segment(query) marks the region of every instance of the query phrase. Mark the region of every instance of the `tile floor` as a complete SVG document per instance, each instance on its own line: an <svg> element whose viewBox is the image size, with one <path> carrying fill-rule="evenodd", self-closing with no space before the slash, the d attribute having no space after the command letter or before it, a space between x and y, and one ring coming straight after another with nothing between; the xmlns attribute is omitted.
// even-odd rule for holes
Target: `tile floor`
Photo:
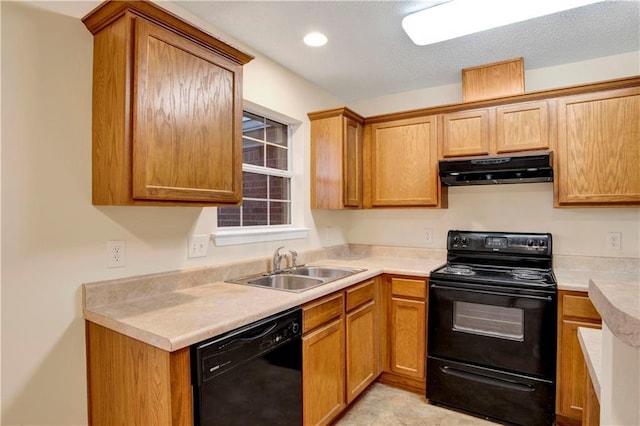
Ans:
<svg viewBox="0 0 640 426"><path fill-rule="evenodd" d="M392 426L397 425L412 426L423 425L436 426L484 426L495 425L495 423L432 405L428 404L423 396L378 383L374 383L335 425L340 426Z"/></svg>

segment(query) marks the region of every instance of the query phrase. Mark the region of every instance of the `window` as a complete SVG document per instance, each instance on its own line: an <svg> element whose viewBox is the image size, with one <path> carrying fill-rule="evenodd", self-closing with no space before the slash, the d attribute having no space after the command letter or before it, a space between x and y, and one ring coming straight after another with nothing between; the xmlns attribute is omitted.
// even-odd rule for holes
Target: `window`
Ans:
<svg viewBox="0 0 640 426"><path fill-rule="evenodd" d="M283 225L291 225L291 182L292 174L290 166L289 126L261 115L244 110L243 117L243 205L236 207L218 207L218 228L238 227L242 228L253 227L269 227Z"/></svg>

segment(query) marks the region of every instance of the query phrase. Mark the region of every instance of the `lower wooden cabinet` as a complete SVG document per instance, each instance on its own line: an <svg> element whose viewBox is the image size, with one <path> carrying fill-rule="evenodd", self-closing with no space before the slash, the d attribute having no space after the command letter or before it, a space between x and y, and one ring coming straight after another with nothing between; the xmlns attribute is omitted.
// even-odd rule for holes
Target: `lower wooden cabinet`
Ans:
<svg viewBox="0 0 640 426"><path fill-rule="evenodd" d="M378 321L377 295L378 291L377 278L356 285L303 306L303 425L324 425L332 423L352 401L376 379L380 372L379 330Z"/></svg>
<svg viewBox="0 0 640 426"><path fill-rule="evenodd" d="M323 326L303 337L303 417L305 425L323 425L328 424L343 411L346 405L345 398L345 369L344 348L345 341L344 336L344 321L341 314L338 319Z"/></svg>
<svg viewBox="0 0 640 426"><path fill-rule="evenodd" d="M601 328L601 319L588 297L586 292L559 291L558 318L558 340L556 413L558 424L580 425L583 413L583 402L585 394L585 378L589 379L588 374L577 334L578 327Z"/></svg>
<svg viewBox="0 0 640 426"><path fill-rule="evenodd" d="M173 352L168 352L91 322L86 321L88 421L91 425L135 424L140 425L193 425L191 381L190 370L190 352L189 347Z"/></svg>
<svg viewBox="0 0 640 426"><path fill-rule="evenodd" d="M388 337L384 372L382 381L421 392L424 392L426 375L425 367L426 361L426 310L427 280L423 278L389 277L387 289L387 333Z"/></svg>

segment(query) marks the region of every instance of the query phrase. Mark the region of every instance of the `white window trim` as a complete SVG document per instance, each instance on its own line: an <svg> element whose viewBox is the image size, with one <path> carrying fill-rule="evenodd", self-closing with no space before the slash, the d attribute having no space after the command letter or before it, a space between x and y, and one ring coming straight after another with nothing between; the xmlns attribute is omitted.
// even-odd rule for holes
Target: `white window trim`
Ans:
<svg viewBox="0 0 640 426"><path fill-rule="evenodd" d="M309 228L292 225L274 225L266 227L229 227L219 228L211 234L214 240L215 246L225 246L264 242L289 240L298 239L304 239L308 238ZM243 99L243 110L267 117L268 118L289 125L289 140L292 142L293 130L302 124L300 121ZM275 169L269 169L269 174L284 177L291 178L291 186L290 190L292 195L290 202L293 208L293 197L295 186L293 179L294 173L290 171L279 170ZM264 167L243 164L243 171L247 171L259 173L264 173ZM290 145L288 149L288 160L291 165L292 159L292 146ZM292 222L296 222L296 218L292 217Z"/></svg>
<svg viewBox="0 0 640 426"><path fill-rule="evenodd" d="M304 239L308 238L309 228L298 228L291 226L286 226L280 227L272 226L267 228L255 227L248 228L220 229L212 234L216 246L224 246L263 242L298 239Z"/></svg>

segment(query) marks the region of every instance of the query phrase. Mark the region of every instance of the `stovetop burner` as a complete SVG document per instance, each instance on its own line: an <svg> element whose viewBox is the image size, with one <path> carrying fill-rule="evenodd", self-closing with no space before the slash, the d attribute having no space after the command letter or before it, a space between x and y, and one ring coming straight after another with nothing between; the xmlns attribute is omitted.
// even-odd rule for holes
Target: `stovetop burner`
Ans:
<svg viewBox="0 0 640 426"><path fill-rule="evenodd" d="M521 280L537 281L541 281L545 279L544 274L536 270L524 269L515 269L510 271L509 270L509 274L515 278Z"/></svg>
<svg viewBox="0 0 640 426"><path fill-rule="evenodd" d="M475 275L475 272L471 266L467 265L446 265L444 269L441 271L444 273L455 275L462 275L464 276Z"/></svg>

